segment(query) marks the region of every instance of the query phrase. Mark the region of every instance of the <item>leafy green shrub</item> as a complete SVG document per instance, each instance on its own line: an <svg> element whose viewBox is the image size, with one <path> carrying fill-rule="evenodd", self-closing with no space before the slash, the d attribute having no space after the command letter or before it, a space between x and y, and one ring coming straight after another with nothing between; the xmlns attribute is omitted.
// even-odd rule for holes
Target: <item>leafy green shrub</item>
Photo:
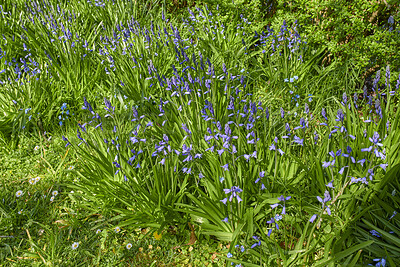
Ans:
<svg viewBox="0 0 400 267"><path fill-rule="evenodd" d="M343 62L349 60L353 60L357 67L365 68L368 74L374 71L378 67L383 67L390 63L396 72L400 66L400 60L397 51L400 45L399 38L398 22L400 17L398 1L333 1L328 0L324 1L293 1L289 2L283 1L275 1L276 11L272 20L273 25L285 18L289 23L297 20L302 27L308 39L309 45L314 46L325 47L330 53L324 62L329 63L333 59L339 59Z"/></svg>

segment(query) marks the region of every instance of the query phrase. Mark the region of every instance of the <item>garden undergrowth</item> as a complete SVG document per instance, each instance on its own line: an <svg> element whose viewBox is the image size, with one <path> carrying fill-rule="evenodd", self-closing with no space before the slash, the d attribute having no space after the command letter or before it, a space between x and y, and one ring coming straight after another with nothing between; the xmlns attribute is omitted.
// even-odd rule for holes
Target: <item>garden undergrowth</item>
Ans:
<svg viewBox="0 0 400 267"><path fill-rule="evenodd" d="M400 78L394 77L390 64L376 72L370 84L360 79L362 70L352 61L341 64L335 61L325 66L326 49L309 46L297 21L289 25L284 19L278 28L266 26L253 32L252 22L239 13L231 20L204 6L191 9L177 17L156 8L137 17L137 6L126 9L123 1L51 2L22 1L2 9L1 29L8 29L0 43L0 112L1 170L0 215L0 261L6 265L129 266L226 266L322 266L372 264L377 266L392 265L400 258L398 176L400 172L400 112L398 105Z"/></svg>

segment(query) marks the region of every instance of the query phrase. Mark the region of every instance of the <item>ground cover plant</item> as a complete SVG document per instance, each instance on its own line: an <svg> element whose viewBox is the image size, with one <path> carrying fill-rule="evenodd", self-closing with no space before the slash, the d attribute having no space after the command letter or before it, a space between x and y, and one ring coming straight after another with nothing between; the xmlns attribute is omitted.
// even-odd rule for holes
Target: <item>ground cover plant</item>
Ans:
<svg viewBox="0 0 400 267"><path fill-rule="evenodd" d="M0 111L2 115L0 122L2 148L0 214L1 262L10 265L152 265L275 266L394 265L400 258L398 177L400 173L399 98L400 76L391 61L374 73L370 85L361 80L363 70L358 64L335 61L326 64L327 47L310 46L299 21L253 27L251 21L237 9L232 21L219 12L219 7L190 4L188 10L170 13L172 6L115 0L74 2L34 1L7 3L1 7L3 36L0 45Z"/></svg>

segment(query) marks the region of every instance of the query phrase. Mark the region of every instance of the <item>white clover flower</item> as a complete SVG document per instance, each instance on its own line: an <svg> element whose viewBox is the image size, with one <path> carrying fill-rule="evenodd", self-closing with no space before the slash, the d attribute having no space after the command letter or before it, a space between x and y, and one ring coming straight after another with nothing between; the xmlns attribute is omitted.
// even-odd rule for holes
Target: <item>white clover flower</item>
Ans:
<svg viewBox="0 0 400 267"><path fill-rule="evenodd" d="M132 244L130 243L129 242L126 246L126 247L129 251L132 247Z"/></svg>
<svg viewBox="0 0 400 267"><path fill-rule="evenodd" d="M39 177L35 177L37 178L33 178L29 179L29 183L33 185L34 185L39 181L40 181L41 178Z"/></svg>
<svg viewBox="0 0 400 267"><path fill-rule="evenodd" d="M54 196L54 197L58 195L58 191L56 190L52 192L52 196Z"/></svg>
<svg viewBox="0 0 400 267"><path fill-rule="evenodd" d="M23 195L23 191L21 190L20 190L16 192L16 197L19 197Z"/></svg>
<svg viewBox="0 0 400 267"><path fill-rule="evenodd" d="M119 233L121 231L120 227L116 226L118 227L115 227L114 231L117 233Z"/></svg>
<svg viewBox="0 0 400 267"><path fill-rule="evenodd" d="M78 248L79 247L79 243L78 242L74 242L72 245L72 249L74 250Z"/></svg>

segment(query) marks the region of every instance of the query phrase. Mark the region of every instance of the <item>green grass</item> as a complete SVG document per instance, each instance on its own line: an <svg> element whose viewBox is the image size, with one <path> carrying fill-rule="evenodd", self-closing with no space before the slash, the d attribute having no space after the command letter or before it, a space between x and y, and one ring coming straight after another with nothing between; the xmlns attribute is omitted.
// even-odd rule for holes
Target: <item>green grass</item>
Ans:
<svg viewBox="0 0 400 267"><path fill-rule="evenodd" d="M121 228L119 233L115 232L116 224L99 212L95 213L79 208L84 201L67 187L79 181L76 173L81 167L73 152L64 150L59 137L41 144L37 138L33 137L24 137L16 150L9 150L3 146L1 150L2 165L0 170L2 174L1 181L1 226L0 230L2 242L0 253L0 260L3 266L40 266L44 265L67 266L141 266L145 265L160 266L186 266L190 263L197 266L202 265L221 266L222 262L219 256L226 253L228 243L218 241L214 239L205 239L188 246L190 233L173 225L159 236L155 235L146 228L128 229ZM35 184L30 184L29 179L41 177ZM23 190L23 195L16 199L15 192ZM59 192L52 202L50 199L53 191ZM74 242L79 242L79 247L75 250L71 249ZM129 242L134 245L128 250L126 246ZM39 150L35 150L36 146L40 146Z"/></svg>

